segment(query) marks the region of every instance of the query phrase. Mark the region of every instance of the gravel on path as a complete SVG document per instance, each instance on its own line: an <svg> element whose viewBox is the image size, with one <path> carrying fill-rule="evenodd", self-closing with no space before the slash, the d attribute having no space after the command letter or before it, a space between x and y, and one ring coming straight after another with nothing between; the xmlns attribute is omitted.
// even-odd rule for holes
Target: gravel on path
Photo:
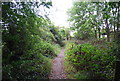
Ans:
<svg viewBox="0 0 120 81"><path fill-rule="evenodd" d="M64 49L63 47L60 53L57 57L53 59L53 63L51 72L49 76L49 79L65 79L66 78L64 70Z"/></svg>

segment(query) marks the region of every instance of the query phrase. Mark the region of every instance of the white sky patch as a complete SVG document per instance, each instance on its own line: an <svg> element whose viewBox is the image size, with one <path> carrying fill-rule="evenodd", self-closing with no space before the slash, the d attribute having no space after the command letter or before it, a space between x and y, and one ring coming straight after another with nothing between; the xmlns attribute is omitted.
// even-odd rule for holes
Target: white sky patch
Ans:
<svg viewBox="0 0 120 81"><path fill-rule="evenodd" d="M58 26L62 26L69 27L69 24L67 20L68 18L67 12L68 8L70 8L72 5L72 0L52 0L53 6L51 9L51 12L49 13L51 13L49 17L50 17L51 21L54 22L55 25Z"/></svg>

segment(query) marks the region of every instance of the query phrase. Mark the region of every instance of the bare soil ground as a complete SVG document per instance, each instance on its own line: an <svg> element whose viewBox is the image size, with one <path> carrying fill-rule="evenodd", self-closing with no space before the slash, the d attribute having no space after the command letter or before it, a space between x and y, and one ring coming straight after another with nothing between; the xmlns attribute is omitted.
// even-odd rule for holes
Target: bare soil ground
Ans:
<svg viewBox="0 0 120 81"><path fill-rule="evenodd" d="M49 79L65 79L66 77L64 70L64 49L63 47L60 53L57 57L53 59L53 63L51 72L49 76Z"/></svg>

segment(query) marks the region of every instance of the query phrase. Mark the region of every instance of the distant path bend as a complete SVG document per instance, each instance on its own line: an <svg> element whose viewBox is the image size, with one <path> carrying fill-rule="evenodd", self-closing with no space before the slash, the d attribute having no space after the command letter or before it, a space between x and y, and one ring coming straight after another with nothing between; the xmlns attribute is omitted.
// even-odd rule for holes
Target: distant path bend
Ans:
<svg viewBox="0 0 120 81"><path fill-rule="evenodd" d="M60 53L57 57L53 59L53 63L51 72L49 76L49 79L65 79L66 77L64 70L64 49L63 47Z"/></svg>

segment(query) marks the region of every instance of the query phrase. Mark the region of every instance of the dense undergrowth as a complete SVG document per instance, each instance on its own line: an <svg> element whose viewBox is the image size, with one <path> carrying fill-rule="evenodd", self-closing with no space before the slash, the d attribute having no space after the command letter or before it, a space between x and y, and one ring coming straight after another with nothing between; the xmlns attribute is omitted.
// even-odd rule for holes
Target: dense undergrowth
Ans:
<svg viewBox="0 0 120 81"><path fill-rule="evenodd" d="M72 71L74 72L75 70L75 74L70 76L72 76L72 78L79 79L100 79L109 80L111 81L113 79L114 75L114 63L115 59L114 55L111 54L111 49L109 49L113 46L112 45L111 43L107 43L103 42L105 43L95 40L97 41L88 42L90 43L79 44L77 45L73 42L71 42L67 43L66 54L66 60L70 63L68 64L73 66L73 70L74 68L76 69ZM96 44L95 43L95 42L100 42Z"/></svg>
<svg viewBox="0 0 120 81"><path fill-rule="evenodd" d="M27 79L32 80L47 79L51 69L51 59L56 56L59 51L60 51L60 47L57 45L53 45L44 41L45 42L41 41L40 42L35 44L33 48L29 50L25 50L26 52L26 53L18 57L20 58L16 60L11 59L16 57L14 56L16 55L12 54L10 55L12 56L7 56L3 55L3 80L10 80L14 81L19 80L29 80ZM5 53L4 49L6 50L4 47L3 49L3 54ZM11 54L13 51L10 51ZM58 48L55 50L53 49ZM13 50L15 51L17 50Z"/></svg>
<svg viewBox="0 0 120 81"><path fill-rule="evenodd" d="M2 80L5 81L21 81L34 80L47 79L51 69L51 59L55 57L59 53L60 49L60 46L63 46L62 38L60 38L60 33L59 35L58 30L51 22L51 21L46 18L45 18L42 16L37 16L33 9L31 9L31 5L33 7L39 6L39 4L43 5L44 9L47 5L47 9L49 6L50 8L51 2L43 2L41 1L40 3L36 3L30 2L32 3L21 2L15 3L17 4L10 2L3 2L2 5L2 10L3 8L2 15L2 28L2 53ZM51 33L51 27L53 31Z"/></svg>

